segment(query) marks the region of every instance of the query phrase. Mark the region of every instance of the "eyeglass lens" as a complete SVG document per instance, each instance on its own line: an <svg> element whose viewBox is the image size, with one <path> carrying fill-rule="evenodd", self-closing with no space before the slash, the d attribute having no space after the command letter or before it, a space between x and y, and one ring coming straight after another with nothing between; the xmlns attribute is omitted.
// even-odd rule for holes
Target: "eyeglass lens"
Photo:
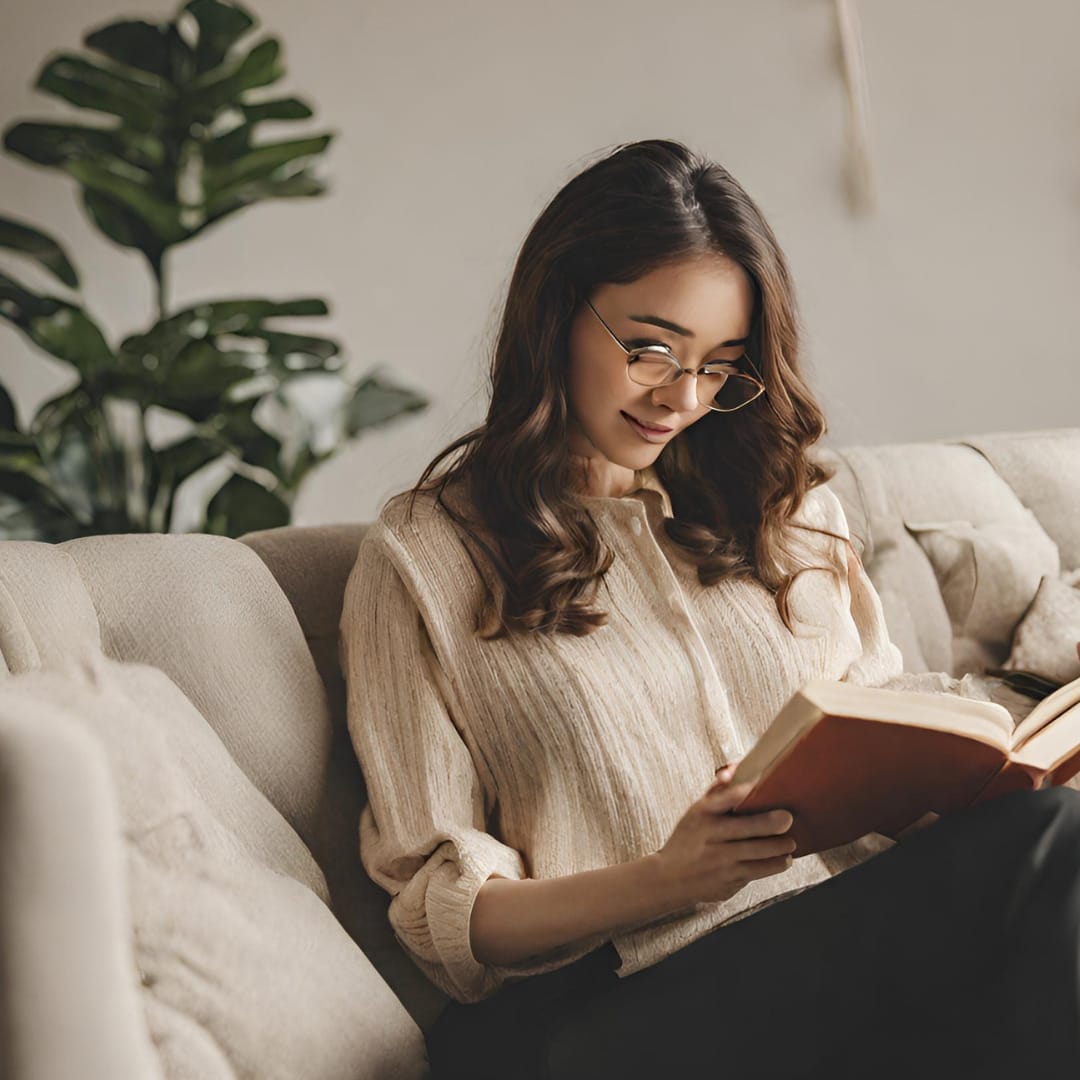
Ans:
<svg viewBox="0 0 1080 1080"><path fill-rule="evenodd" d="M740 408L761 394L761 386L754 380L735 373L720 372L716 373L699 373L696 378L698 400L704 405L725 410ZM662 356L652 357L645 354L630 358L628 365L628 372L632 380L640 385L656 387L672 383L680 377L680 368Z"/></svg>

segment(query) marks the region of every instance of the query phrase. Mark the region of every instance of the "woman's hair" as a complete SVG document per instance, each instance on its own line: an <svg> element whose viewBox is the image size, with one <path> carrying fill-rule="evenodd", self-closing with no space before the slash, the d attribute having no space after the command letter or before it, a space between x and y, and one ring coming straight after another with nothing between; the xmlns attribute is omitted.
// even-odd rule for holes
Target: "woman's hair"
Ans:
<svg viewBox="0 0 1080 1080"><path fill-rule="evenodd" d="M753 284L754 310L747 352L766 386L765 396L733 413L710 412L665 445L654 466L670 496L674 517L663 522L668 536L695 565L702 585L754 573L775 595L780 615L791 630L787 596L795 575L788 568L794 549L791 518L807 491L832 475L807 457L807 450L826 430L825 418L800 371L798 318L792 283L783 253L758 207L726 169L671 140L646 140L620 146L569 181L548 204L527 235L514 268L491 363L489 408L485 422L448 446L427 466L411 493L410 508L420 491L431 491L471 540L489 591L476 620L478 632L487 639L515 632L588 634L606 622L606 613L593 607L598 588L614 557L573 487L568 440L569 332L579 307L603 283L628 283L666 264L714 252L740 263ZM447 499L448 489L464 499Z"/></svg>

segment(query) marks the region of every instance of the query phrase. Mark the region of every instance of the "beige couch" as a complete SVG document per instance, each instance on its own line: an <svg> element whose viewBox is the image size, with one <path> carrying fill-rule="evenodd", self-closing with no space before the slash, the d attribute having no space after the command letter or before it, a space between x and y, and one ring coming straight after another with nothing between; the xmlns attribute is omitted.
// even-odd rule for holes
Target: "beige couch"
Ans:
<svg viewBox="0 0 1080 1080"><path fill-rule="evenodd" d="M13 1080L254 1077L310 1080L424 1076L427 1069L421 1032L444 1003L398 948L385 920L386 898L363 875L355 846L363 783L346 738L336 640L342 592L364 525L277 529L235 541L207 536L103 536L53 546L13 541L0 546L0 1074ZM1044 578L1072 582L1080 562L1080 429L978 437L958 442L824 450L856 537L908 670L960 672L1007 661L1014 631Z"/></svg>

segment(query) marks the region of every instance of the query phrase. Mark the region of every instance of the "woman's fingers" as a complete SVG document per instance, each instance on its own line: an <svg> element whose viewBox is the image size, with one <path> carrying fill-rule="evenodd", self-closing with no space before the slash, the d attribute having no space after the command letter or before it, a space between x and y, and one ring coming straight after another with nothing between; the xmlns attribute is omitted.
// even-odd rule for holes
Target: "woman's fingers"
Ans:
<svg viewBox="0 0 1080 1080"><path fill-rule="evenodd" d="M724 813L738 805L749 794L753 787L752 782L745 782L737 785L723 782L717 782L707 790L701 801L706 809L714 813Z"/></svg>
<svg viewBox="0 0 1080 1080"><path fill-rule="evenodd" d="M744 840L726 841L731 853L737 861L752 861L775 858L780 858L795 851L795 841L789 837L783 836L771 836ZM726 842L724 841L709 841L713 842Z"/></svg>

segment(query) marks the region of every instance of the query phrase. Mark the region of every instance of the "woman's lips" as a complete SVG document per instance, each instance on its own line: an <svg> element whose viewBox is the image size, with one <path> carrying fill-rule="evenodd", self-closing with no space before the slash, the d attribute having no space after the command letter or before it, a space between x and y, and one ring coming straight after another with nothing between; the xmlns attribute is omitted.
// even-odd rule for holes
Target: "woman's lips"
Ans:
<svg viewBox="0 0 1080 1080"><path fill-rule="evenodd" d="M665 427L653 426L647 426L626 412L620 411L622 415L638 435L647 441L654 442L664 442L667 434L670 434L673 429Z"/></svg>

